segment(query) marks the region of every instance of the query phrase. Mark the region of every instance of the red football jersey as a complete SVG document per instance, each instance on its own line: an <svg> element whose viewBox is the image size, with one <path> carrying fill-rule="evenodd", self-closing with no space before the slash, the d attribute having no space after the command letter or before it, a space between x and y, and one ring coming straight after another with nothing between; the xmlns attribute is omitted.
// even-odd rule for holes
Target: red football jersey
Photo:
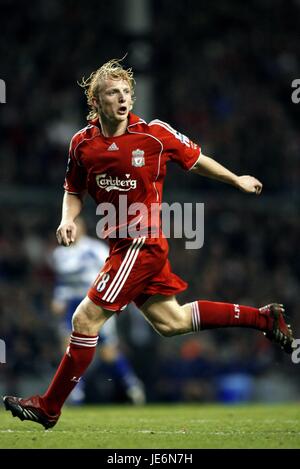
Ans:
<svg viewBox="0 0 300 469"><path fill-rule="evenodd" d="M166 123L158 120L153 120L148 124L137 116L129 113L129 122L126 133L120 136L108 137L103 136L98 119L90 122L86 127L75 134L71 141L68 165L64 187L67 192L77 194L87 191L97 204L110 203L116 208L116 225L108 227L107 233L115 233L113 237L127 237L123 235L119 236L117 230L122 227L137 224L148 230L152 229L152 235L159 227L159 217L151 215L151 204L158 206L162 201L163 184L166 173L166 163L170 160L177 162L183 169L187 170L191 169L198 159L200 154L200 148L185 136L176 131ZM149 214L137 211L128 215L124 222L125 198L127 207L135 203L143 203Z"/></svg>
<svg viewBox="0 0 300 469"><path fill-rule="evenodd" d="M166 164L170 159L176 162L184 169L189 171L197 161L200 154L200 148L185 136L176 131L166 123L156 120L148 123L131 113L126 133L116 137L104 137L98 119L91 121L89 125L75 134L71 142L69 160L64 187L67 192L77 194L87 191L101 208L108 202L115 209L116 215L114 226L109 226L110 254L95 281L88 292L89 298L96 304L113 311L120 311L132 300L140 307L150 296L157 294L168 296L176 294L186 289L187 285L183 280L172 272L168 258L168 241L161 235L160 218L151 216L153 207L159 207L162 200L163 183L166 173ZM133 213L124 220L124 197L127 209L133 204L141 202L146 209L140 214ZM122 229L139 224L144 231L135 237L120 235Z"/></svg>

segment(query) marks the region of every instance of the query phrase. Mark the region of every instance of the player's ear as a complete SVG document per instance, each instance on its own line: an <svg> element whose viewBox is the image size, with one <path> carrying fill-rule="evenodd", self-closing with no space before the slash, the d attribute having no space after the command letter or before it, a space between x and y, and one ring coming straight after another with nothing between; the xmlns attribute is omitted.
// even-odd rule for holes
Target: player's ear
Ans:
<svg viewBox="0 0 300 469"><path fill-rule="evenodd" d="M97 98L92 98L92 101L93 107L94 105L96 109L99 110L100 106L99 100L95 99Z"/></svg>

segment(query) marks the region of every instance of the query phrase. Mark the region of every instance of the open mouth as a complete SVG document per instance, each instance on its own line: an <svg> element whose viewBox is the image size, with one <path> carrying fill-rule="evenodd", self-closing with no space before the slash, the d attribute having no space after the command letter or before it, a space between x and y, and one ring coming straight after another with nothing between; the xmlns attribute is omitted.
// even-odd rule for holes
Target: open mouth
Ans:
<svg viewBox="0 0 300 469"><path fill-rule="evenodd" d="M118 109L118 113L122 114L126 114L127 110L127 107L126 106L122 106Z"/></svg>

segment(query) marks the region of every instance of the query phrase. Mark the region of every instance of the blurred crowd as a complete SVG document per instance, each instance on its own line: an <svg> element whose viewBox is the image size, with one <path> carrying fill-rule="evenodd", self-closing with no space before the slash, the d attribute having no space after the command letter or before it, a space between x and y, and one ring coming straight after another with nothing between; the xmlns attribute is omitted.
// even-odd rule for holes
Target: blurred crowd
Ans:
<svg viewBox="0 0 300 469"><path fill-rule="evenodd" d="M300 271L299 253L296 249L296 242L300 235L300 218L290 214L288 221L283 214L260 212L212 198L205 205L205 244L200 250L186 250L183 239L170 239L170 257L173 269L189 283L189 289L178 297L181 303L201 298L216 301L225 301L256 306L262 306L270 302L281 302L285 304L295 332L300 332L300 321L297 315ZM225 329L168 339L159 337L141 316L126 313L121 314L118 320L122 346L147 388L148 400L193 400L208 401L217 399L254 398L257 391L254 382L267 376L279 373L283 386L278 395L281 399L288 387L288 397L295 397L295 390L299 384L299 374L295 373L290 358L256 331L241 329ZM0 261L0 329L7 346L7 364L2 367L2 379L6 379L6 385L14 389L29 377L43 377L51 375L60 359L58 319L50 314L50 305L55 279L48 262L49 256L56 244L54 221L57 217L56 210L50 207L46 214L37 210L34 217L24 218L24 213L15 212L12 220L2 213L7 222L0 235L1 256ZM118 390L101 371L92 367L90 381L93 385L87 395L91 401L108 400L113 397L123 400L125 396L119 396ZM88 218L90 226L90 234L94 235L96 218L91 212ZM229 377L238 381L230 384L231 392L222 390ZM267 386L268 399L276 397Z"/></svg>
<svg viewBox="0 0 300 469"><path fill-rule="evenodd" d="M26 378L51 375L59 361L57 324L49 309L54 279L46 258L56 243L54 234L60 215L60 205L69 139L73 133L85 125L86 106L84 94L75 83L110 58L123 56L129 50L126 65L136 67L137 77L146 76L153 82L155 118L165 120L201 145L204 153L212 156L237 173L256 175L264 184L263 196L255 200L221 184L184 174L170 164L165 191L166 199L171 201L192 200L205 203L205 243L201 250L185 250L183 240L172 239L170 256L173 269L189 283L189 289L180 296L180 302L202 298L261 306L274 301L286 304L296 336L300 338L300 320L297 312L300 277L299 238L300 136L297 124L300 106L291 102L291 81L300 77L299 0L252 0L251 4L229 0L219 2L155 0L150 1L152 22L150 30L136 37L122 27L122 16L117 13L127 2L90 0L88 6L78 1L59 1L19 3L17 15L14 1L3 0L0 5L4 20L1 28L4 39L0 44L2 61L1 76L7 83L7 103L0 108L0 192L1 202L0 251L0 335L7 343L7 365L1 365L0 387L15 392ZM299 377L292 362L256 331L232 330L211 331L172 339L161 339L140 319L120 315L120 330L124 338L124 346L145 382L149 400L229 400L235 398L268 398L279 396L295 397ZM97 381L91 370L92 382L98 382L98 395L106 399L111 389ZM95 233L95 216L91 208L87 213L91 235ZM136 51L147 43L144 60L138 60ZM91 400L97 400L96 393L91 392Z"/></svg>

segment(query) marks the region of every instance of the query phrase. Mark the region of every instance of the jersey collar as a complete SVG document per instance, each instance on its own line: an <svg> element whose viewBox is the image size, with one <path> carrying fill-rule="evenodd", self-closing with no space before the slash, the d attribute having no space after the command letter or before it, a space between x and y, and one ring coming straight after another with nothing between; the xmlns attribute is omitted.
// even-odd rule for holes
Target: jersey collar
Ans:
<svg viewBox="0 0 300 469"><path fill-rule="evenodd" d="M145 121L138 116L130 112L129 115L129 122L127 128L128 129L130 127L139 123L145 123Z"/></svg>

